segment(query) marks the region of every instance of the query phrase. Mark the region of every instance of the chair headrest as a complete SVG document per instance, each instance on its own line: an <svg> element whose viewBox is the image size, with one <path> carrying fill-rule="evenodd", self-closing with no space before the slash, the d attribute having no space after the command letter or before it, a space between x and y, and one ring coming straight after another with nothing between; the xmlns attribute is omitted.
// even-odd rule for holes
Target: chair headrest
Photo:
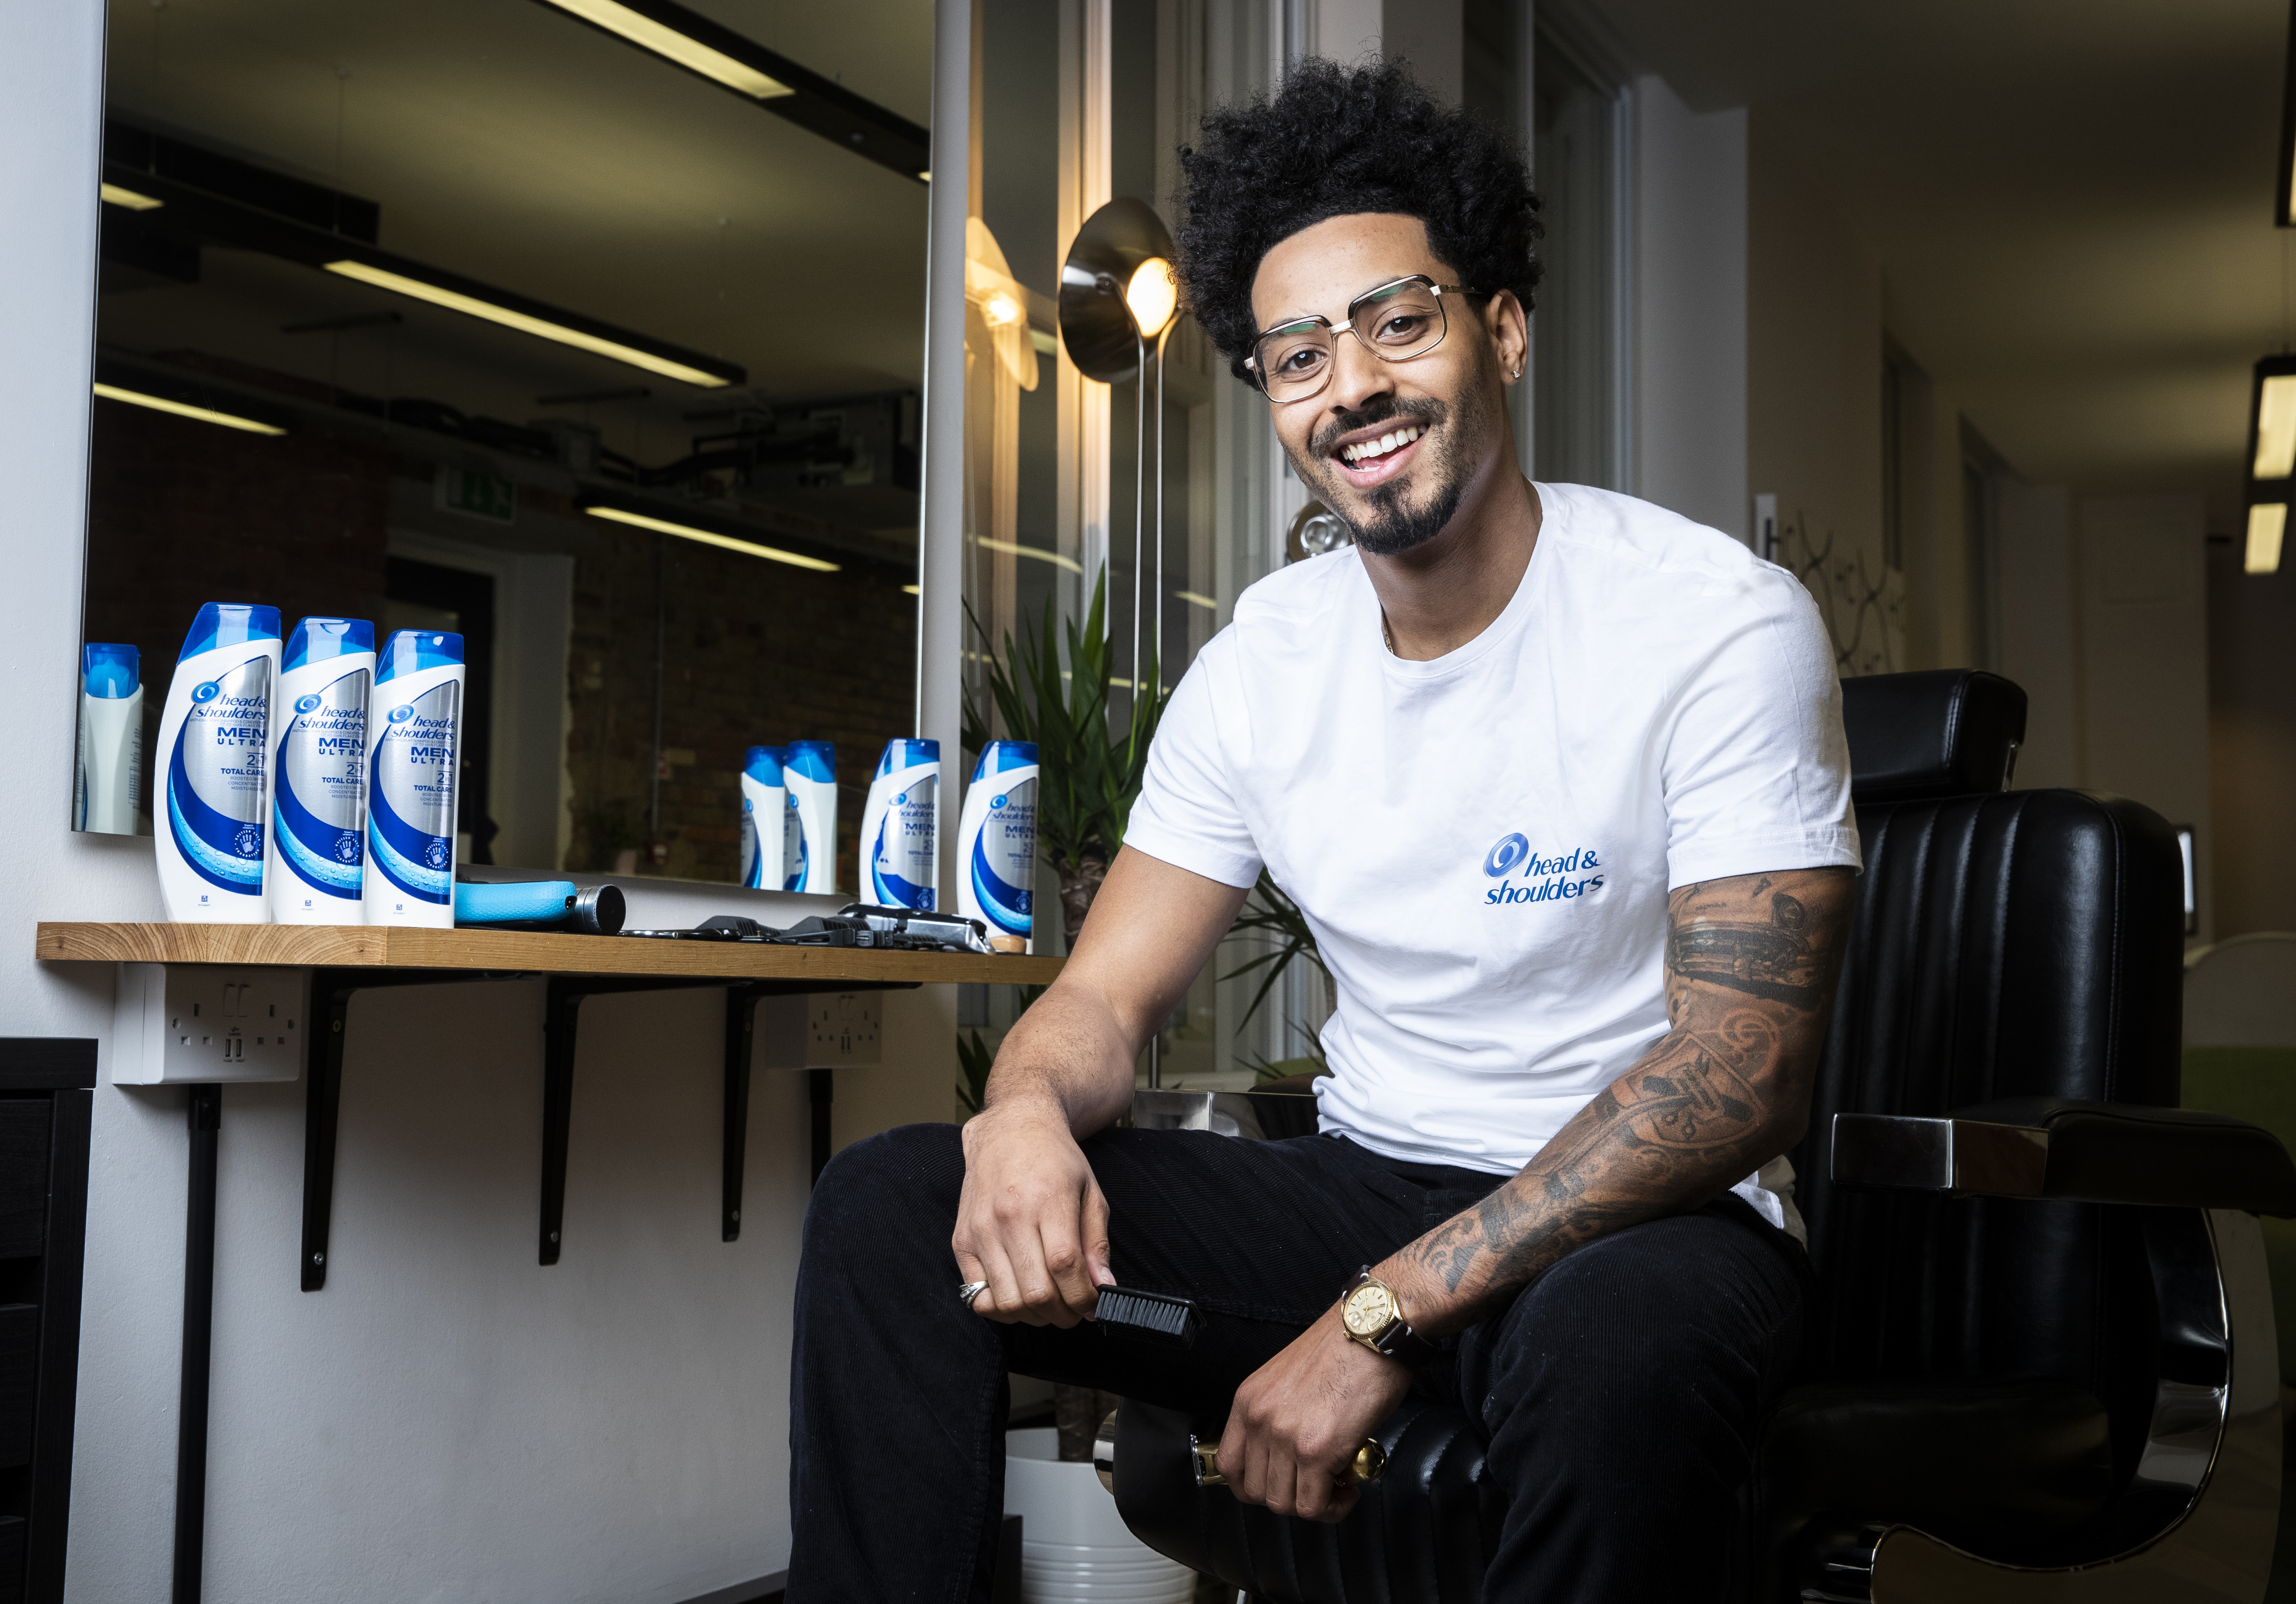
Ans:
<svg viewBox="0 0 2296 1604"><path fill-rule="evenodd" d="M2006 790L2025 731L2028 697L2020 686L1997 675L1973 670L1938 670L1857 677L1842 681L1842 711L1851 766L1853 800L1858 804L1891 803Z"/></svg>

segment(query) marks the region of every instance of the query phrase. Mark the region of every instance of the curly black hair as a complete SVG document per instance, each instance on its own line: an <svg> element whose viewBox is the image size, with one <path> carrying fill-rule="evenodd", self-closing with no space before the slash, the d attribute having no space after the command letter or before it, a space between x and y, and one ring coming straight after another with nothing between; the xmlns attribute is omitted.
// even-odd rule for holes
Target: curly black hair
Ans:
<svg viewBox="0 0 2296 1604"><path fill-rule="evenodd" d="M1366 213L1404 214L1422 219L1435 253L1479 293L1512 290L1529 315L1542 270L1536 246L1544 230L1527 163L1512 141L1469 112L1439 106L1398 62L1379 62L1349 69L1326 59L1307 58L1288 74L1276 95L1214 110L1202 119L1203 146L1181 148L1184 221L1176 241L1184 300L1239 379L1250 381L1243 364L1258 331L1250 303L1251 284L1265 253L1291 234L1335 216Z"/></svg>

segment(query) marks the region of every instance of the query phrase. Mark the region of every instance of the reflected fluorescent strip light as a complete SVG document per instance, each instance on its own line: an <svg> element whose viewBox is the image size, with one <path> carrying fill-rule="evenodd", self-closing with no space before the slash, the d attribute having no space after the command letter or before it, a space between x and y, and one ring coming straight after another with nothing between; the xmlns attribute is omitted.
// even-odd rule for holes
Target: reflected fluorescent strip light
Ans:
<svg viewBox="0 0 2296 1604"><path fill-rule="evenodd" d="M2286 479L2296 471L2296 373L2266 375L2260 380L2251 477L2258 480Z"/></svg>
<svg viewBox="0 0 2296 1604"><path fill-rule="evenodd" d="M324 264L325 270L370 285L469 315L613 359L699 387L725 387L727 379L659 355L356 260L343 259Z"/></svg>
<svg viewBox="0 0 2296 1604"><path fill-rule="evenodd" d="M98 382L92 384L94 396L236 430L267 436L280 436L288 432L283 428L217 410L184 403Z"/></svg>
<svg viewBox="0 0 2296 1604"><path fill-rule="evenodd" d="M715 546L811 571L829 572L841 572L840 563L789 552L711 531L610 506L594 506L583 509L590 515Z"/></svg>
<svg viewBox="0 0 2296 1604"><path fill-rule="evenodd" d="M2243 568L2247 574L2267 574L2276 572L2280 565L2288 511L2286 503L2253 505L2249 507Z"/></svg>
<svg viewBox="0 0 2296 1604"><path fill-rule="evenodd" d="M1174 597L1198 607L1217 612L1218 608L1218 600L1193 591L1181 590L1173 592Z"/></svg>
<svg viewBox="0 0 2296 1604"><path fill-rule="evenodd" d="M726 86L761 102L794 94L790 86L755 68L614 0L547 0L548 4Z"/></svg>
<svg viewBox="0 0 2296 1604"><path fill-rule="evenodd" d="M160 200L109 182L102 182L100 185L100 200L103 202L119 206L131 210L142 211L158 209L165 203Z"/></svg>
<svg viewBox="0 0 2296 1604"><path fill-rule="evenodd" d="M906 594L913 596L922 596L922 588L920 585L914 584L905 584L900 588Z"/></svg>
<svg viewBox="0 0 2296 1604"><path fill-rule="evenodd" d="M1081 576L1084 572L1081 563L1062 555L1013 542L977 537L974 543L983 548L1025 556L1050 563L1069 572Z"/></svg>

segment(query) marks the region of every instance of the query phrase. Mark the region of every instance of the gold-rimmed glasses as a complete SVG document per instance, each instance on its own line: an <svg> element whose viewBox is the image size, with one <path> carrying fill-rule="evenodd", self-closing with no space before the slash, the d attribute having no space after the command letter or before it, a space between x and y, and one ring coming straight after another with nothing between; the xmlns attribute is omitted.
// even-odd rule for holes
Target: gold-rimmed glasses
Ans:
<svg viewBox="0 0 2296 1604"><path fill-rule="evenodd" d="M1292 321L1259 333L1246 364L1261 391L1275 402L1305 399L1320 392L1331 381L1339 335L1352 333L1365 350L1383 361L1398 362L1420 356L1439 345L1448 328L1444 297L1477 295L1461 286L1437 284L1426 275L1409 275L1368 291L1349 305L1344 325L1336 329L1320 315Z"/></svg>

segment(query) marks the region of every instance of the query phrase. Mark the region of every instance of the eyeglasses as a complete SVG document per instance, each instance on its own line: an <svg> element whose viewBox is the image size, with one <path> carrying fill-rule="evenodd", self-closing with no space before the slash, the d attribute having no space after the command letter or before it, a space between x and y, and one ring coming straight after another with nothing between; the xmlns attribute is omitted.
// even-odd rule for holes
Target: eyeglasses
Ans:
<svg viewBox="0 0 2296 1604"><path fill-rule="evenodd" d="M1320 315L1285 324L1259 334L1245 364L1260 389L1275 402L1290 402L1316 395L1328 384L1334 366L1337 338L1352 333L1366 350L1384 361L1399 362L1423 355L1440 343L1447 330L1442 297L1476 295L1460 286L1436 284L1425 275L1411 275L1371 290L1349 304L1344 327L1336 329Z"/></svg>

